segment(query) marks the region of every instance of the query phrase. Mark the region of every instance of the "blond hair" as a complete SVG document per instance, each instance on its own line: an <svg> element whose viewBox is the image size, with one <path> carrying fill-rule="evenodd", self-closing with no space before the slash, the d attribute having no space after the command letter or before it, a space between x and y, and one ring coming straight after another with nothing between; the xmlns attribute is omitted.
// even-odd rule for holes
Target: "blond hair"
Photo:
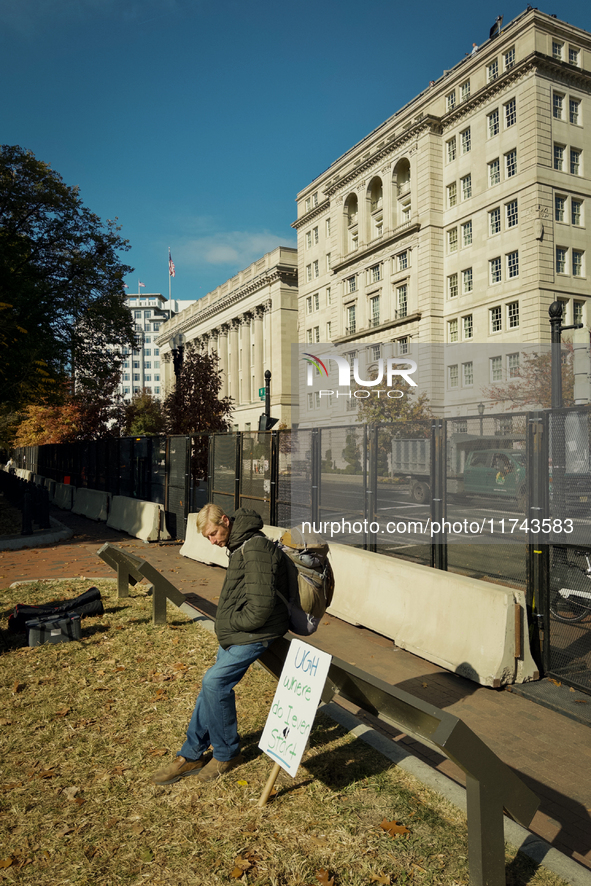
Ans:
<svg viewBox="0 0 591 886"><path fill-rule="evenodd" d="M223 510L217 505L213 503L207 503L198 513L196 523L198 532L204 535L204 531L208 525L212 524L215 526L222 524L222 518L226 516Z"/></svg>

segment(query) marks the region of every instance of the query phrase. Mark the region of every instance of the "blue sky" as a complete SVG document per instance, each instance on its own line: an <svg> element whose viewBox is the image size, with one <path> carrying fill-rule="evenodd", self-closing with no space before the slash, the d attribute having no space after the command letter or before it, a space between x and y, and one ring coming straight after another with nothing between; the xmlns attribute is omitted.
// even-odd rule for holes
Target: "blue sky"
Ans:
<svg viewBox="0 0 591 886"><path fill-rule="evenodd" d="M79 186L84 203L104 219L117 217L132 248L125 260L137 269L126 280L134 293L140 278L148 291L168 292L167 251L170 245L177 274L172 282L174 298L197 299L279 244L295 245L295 195L338 157L469 52L473 42L484 42L497 14L503 13L505 24L526 9L523 0L490 7L462 0L453 4L424 0L420 3L340 0L301 0L296 4L193 0L5 0L0 6L0 122L2 142L27 147L61 174L67 184ZM591 32L591 8L587 0L573 0L541 9Z"/></svg>

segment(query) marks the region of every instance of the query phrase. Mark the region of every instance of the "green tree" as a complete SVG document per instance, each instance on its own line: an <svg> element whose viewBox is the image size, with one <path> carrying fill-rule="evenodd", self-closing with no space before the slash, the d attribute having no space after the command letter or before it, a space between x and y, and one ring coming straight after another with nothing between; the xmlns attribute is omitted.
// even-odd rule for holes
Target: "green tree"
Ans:
<svg viewBox="0 0 591 886"><path fill-rule="evenodd" d="M134 394L131 401L124 406L124 417L122 429L122 436L150 436L163 434L165 429L165 420L161 402L153 397L149 389L145 389Z"/></svg>
<svg viewBox="0 0 591 886"><path fill-rule="evenodd" d="M133 346L135 338L132 317L126 306L122 278L133 269L121 263L118 254L129 248L114 221L103 222L82 203L77 188L68 186L50 166L19 146L3 145L0 149L0 309L2 313L2 355L0 359L0 401L5 411L51 399L58 402L66 396L62 381L68 377L89 390L100 390L120 369L121 359L117 349L110 351L110 346Z"/></svg>

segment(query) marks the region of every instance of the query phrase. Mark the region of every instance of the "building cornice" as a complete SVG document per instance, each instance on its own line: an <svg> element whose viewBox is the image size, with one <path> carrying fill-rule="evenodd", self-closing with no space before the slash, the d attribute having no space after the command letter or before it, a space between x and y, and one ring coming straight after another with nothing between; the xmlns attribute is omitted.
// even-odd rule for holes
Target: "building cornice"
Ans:
<svg viewBox="0 0 591 886"><path fill-rule="evenodd" d="M374 240L368 245L349 254L341 260L333 265L331 269L332 273L336 273L358 262L361 262L370 255L375 255L377 251L387 248L396 242L409 235L418 232L421 228L421 223L417 220L411 221L399 226L389 234L378 240Z"/></svg>
<svg viewBox="0 0 591 886"><path fill-rule="evenodd" d="M399 328L420 320L422 315L421 312L416 312L403 318L391 320L374 327L370 327L360 330L353 334L331 339L333 344L343 344L356 341L362 338L366 338L374 335L378 335L385 330Z"/></svg>
<svg viewBox="0 0 591 886"><path fill-rule="evenodd" d="M157 339L157 344L161 347L165 345L173 332L186 332L224 312L228 309L233 307L241 301L275 283L285 281L291 284L297 283L297 267L279 264L275 266L207 308L184 318L182 312L170 321L169 329Z"/></svg>
<svg viewBox="0 0 591 886"><path fill-rule="evenodd" d="M329 207L330 201L329 199L325 199L320 203L302 216L291 223L291 227L297 230L300 227L306 225L312 221L326 209Z"/></svg>

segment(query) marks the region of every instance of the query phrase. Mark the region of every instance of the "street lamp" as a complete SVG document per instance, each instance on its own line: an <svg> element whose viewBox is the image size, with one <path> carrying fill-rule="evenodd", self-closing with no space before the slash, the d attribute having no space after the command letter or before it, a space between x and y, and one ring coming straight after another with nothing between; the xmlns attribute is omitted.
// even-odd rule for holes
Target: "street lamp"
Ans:
<svg viewBox="0 0 591 886"><path fill-rule="evenodd" d="M172 356L175 376L177 381L183 365L184 353L185 337L183 333L175 333L169 340Z"/></svg>
<svg viewBox="0 0 591 886"><path fill-rule="evenodd" d="M482 438L483 434L483 416L485 409L485 405L481 402L477 405L477 409L480 419L480 435Z"/></svg>

